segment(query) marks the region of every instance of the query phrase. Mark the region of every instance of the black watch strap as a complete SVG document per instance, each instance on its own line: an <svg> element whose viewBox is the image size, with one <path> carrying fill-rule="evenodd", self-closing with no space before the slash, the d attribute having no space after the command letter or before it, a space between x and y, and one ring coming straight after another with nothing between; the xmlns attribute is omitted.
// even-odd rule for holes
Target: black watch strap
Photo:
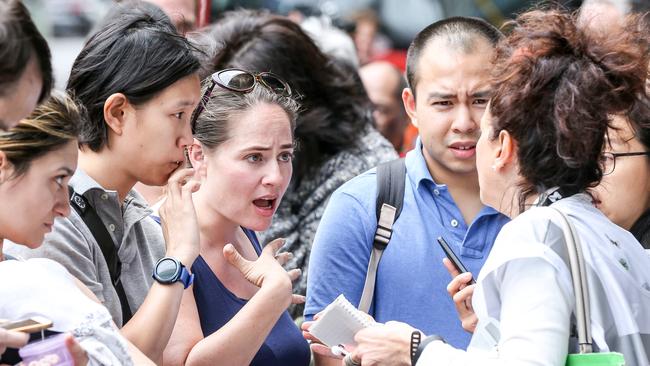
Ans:
<svg viewBox="0 0 650 366"><path fill-rule="evenodd" d="M410 351L411 365L413 366L415 365L417 361L416 357L422 338L422 334L420 331L416 330L411 333L410 346Z"/></svg>
<svg viewBox="0 0 650 366"><path fill-rule="evenodd" d="M444 342L443 338L437 335L432 335L427 337L422 340L418 341L418 345L414 348L413 339L413 333L421 333L418 331L413 332L411 339L411 366L415 366L420 357L427 345L434 341L438 340Z"/></svg>

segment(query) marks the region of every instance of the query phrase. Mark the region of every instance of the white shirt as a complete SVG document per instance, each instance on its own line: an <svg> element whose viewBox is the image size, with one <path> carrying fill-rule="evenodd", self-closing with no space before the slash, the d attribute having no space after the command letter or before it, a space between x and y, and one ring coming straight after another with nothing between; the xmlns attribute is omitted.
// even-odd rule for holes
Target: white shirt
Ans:
<svg viewBox="0 0 650 366"><path fill-rule="evenodd" d="M71 333L90 357L89 365L132 365L126 342L117 329L107 309L84 294L78 287L74 279L63 266L49 259L31 259L26 261L8 260L0 262L0 318L15 320L26 319L35 316L44 317L53 321L52 331Z"/></svg>
<svg viewBox="0 0 650 366"><path fill-rule="evenodd" d="M564 366L569 348L569 331L570 319L574 306L574 300L570 274L564 261L552 248L552 239L547 236L550 226L557 221L549 216L547 210L532 208L503 227L479 276L473 299L473 307L479 319L476 331L467 351L458 350L439 341L433 342L427 347L418 361L418 365L523 365ZM603 351L609 351L619 340L629 336L650 334L650 259L631 234L612 223L599 211L592 206L588 196L580 194L562 200L552 205L569 216L580 238L587 266L590 296L598 296L591 301L592 332L596 347ZM625 354L627 364L648 365L646 344L646 353ZM599 292L595 285L602 285L606 293Z"/></svg>

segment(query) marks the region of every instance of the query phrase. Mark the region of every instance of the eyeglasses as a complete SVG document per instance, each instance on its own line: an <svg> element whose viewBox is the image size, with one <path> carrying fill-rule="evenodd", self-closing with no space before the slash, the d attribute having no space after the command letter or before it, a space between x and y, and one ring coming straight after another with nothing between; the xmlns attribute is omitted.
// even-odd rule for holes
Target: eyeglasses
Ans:
<svg viewBox="0 0 650 366"><path fill-rule="evenodd" d="M650 156L650 152L646 151L644 152L636 152L620 153L604 152L601 157L601 168L603 172L603 175L607 175L612 173L615 169L616 157L639 156Z"/></svg>
<svg viewBox="0 0 650 366"><path fill-rule="evenodd" d="M290 97L292 93L289 85L273 73L269 72L254 73L240 69L231 68L215 72L211 77L211 83L204 93L199 104L192 115L191 123L191 127L193 134L195 131L195 124L200 114L204 109L216 85L228 90L241 93L247 93L253 90L256 84L259 83L276 94L285 97Z"/></svg>

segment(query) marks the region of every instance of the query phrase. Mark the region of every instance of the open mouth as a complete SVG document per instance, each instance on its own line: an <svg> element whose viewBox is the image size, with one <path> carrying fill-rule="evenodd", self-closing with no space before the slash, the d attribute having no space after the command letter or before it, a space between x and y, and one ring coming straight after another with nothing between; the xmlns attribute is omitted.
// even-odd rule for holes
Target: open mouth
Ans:
<svg viewBox="0 0 650 366"><path fill-rule="evenodd" d="M269 210L267 209L272 209L276 200L274 199L257 199L253 201L254 205L259 208Z"/></svg>

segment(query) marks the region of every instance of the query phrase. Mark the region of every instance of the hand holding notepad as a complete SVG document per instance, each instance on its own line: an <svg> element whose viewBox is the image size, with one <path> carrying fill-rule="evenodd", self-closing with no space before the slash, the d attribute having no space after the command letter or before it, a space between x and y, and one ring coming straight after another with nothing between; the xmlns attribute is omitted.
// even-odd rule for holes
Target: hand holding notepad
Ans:
<svg viewBox="0 0 650 366"><path fill-rule="evenodd" d="M356 344L354 341L354 337L357 332L362 329L375 324L375 322L366 314L357 309L341 294L321 312L319 317L309 329L310 333L326 345L330 347L340 345Z"/></svg>

